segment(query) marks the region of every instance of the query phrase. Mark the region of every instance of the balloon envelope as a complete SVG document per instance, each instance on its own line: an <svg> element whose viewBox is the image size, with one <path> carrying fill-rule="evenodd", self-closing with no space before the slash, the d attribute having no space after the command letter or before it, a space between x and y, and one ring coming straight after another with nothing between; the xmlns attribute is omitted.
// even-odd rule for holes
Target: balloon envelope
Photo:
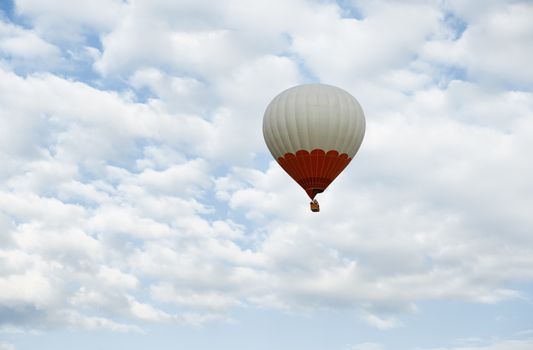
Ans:
<svg viewBox="0 0 533 350"><path fill-rule="evenodd" d="M365 120L363 111L357 100L347 92L339 88L323 84L306 84L290 88L282 92L271 101L265 112L263 122L263 133L267 146L274 157L285 171L305 190L311 199L325 190L350 162L360 148L365 132Z"/></svg>

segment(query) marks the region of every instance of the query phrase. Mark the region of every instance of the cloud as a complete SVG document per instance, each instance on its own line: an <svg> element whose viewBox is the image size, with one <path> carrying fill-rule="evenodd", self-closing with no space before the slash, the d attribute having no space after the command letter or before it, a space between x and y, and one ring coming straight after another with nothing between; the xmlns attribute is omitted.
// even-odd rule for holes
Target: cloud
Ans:
<svg viewBox="0 0 533 350"><path fill-rule="evenodd" d="M1 249L3 262L1 304L9 316L0 320L4 326L45 328L70 326L91 329L105 328L122 331L138 330L138 326L130 322L201 322L217 318L217 315L189 313L178 315L165 312L152 305L124 295L124 291L134 293L142 284L143 274L138 275L127 263L129 253L146 249L144 241L173 240L181 234L192 235L198 233L224 241L242 235L239 226L229 221L208 221L201 216L213 211L194 199L211 186L208 164L204 159L188 159L173 147L156 147L162 140L158 130L162 127L170 135L172 130L163 126L159 117L172 123L172 116L131 101L125 96L98 90L85 84L70 81L46 74L23 78L2 69L2 122L6 126L1 156L13 165L1 173L4 180L0 194L0 209L2 213L2 240L8 243ZM141 139L150 140L145 147L136 145ZM133 119L119 121L116 117ZM117 317L125 322L119 322L111 317ZM139 123L137 128L130 123Z"/></svg>
<svg viewBox="0 0 533 350"><path fill-rule="evenodd" d="M192 3L185 7L195 14L199 21L199 29L192 31L190 26L186 31L182 26L187 24L187 17L183 10L183 4L170 5L163 1L153 2L147 2L139 1L128 5L125 14L117 24L116 29L103 38L104 51L101 60L96 64L96 68L103 73L109 73L115 71L128 71L137 66L161 66L166 68L181 66L183 70L197 72L205 70L204 74L212 73L238 63L241 58L234 44L229 30L222 28L212 28L208 21L211 18L215 18L220 5L210 6L199 6ZM220 53L223 53L215 63L210 59ZM138 50L139 45L143 46L145 50ZM160 55L163 51L167 54ZM204 27L204 22L208 27Z"/></svg>
<svg viewBox="0 0 533 350"><path fill-rule="evenodd" d="M251 7L238 0L217 3L146 1L124 2L51 2L45 6L29 0L16 2L16 12L28 20L29 29L0 21L0 162L0 303L1 325L25 329L76 328L134 332L151 323L197 324L226 320L236 308L269 308L294 311L318 309L355 309L368 325L383 330L403 326L402 314L415 312L420 301L458 300L482 304L528 297L514 284L531 280L531 182L526 175L532 172L530 157L533 106L527 64L530 5L521 3L483 5L480 10L454 1L436 5L420 2L353 2L361 16L352 19L334 2L258 1ZM322 213L310 216L307 197L269 156L261 138L261 121L265 106L276 93L294 84L316 79L345 87L361 101L368 119L367 134L359 155L321 198ZM42 72L45 66L31 62L56 60L71 48L89 53L98 78L79 81L66 75ZM527 348L527 341L502 341L480 349ZM382 349L378 343L361 343L352 349ZM96 34L103 45L88 42ZM25 67L29 73L21 75L16 68ZM502 49L495 53L490 43Z"/></svg>
<svg viewBox="0 0 533 350"><path fill-rule="evenodd" d="M304 195L273 162L265 171L234 168L231 174L215 179L218 198L227 201L233 210L245 212L246 217L260 225L267 236L261 247L281 283L291 281L300 288L279 289L275 301L284 300L293 306L296 300L315 305L353 305L369 301L373 311L391 308L410 310L413 300L450 298L492 303L509 298L521 297L521 292L499 286L518 280L531 278L526 267L532 263L523 244L530 245L527 232L532 223L527 215L530 185L524 174L531 170L522 150L529 141L525 130L529 130L532 106L529 92L490 88L480 83L449 79L444 81L431 78L414 66L402 68L401 60L398 65L383 63L391 70L373 79L365 80L364 104L369 121L368 133L360 153L349 168L324 195L321 219L308 218ZM436 14L427 31L441 36L452 35L441 31L446 23ZM346 73L339 65L319 63L325 75L330 66ZM365 25L365 20L350 19L350 25ZM422 51L425 41L423 36L414 47ZM413 80L403 84L398 77ZM514 203L505 208L500 203ZM367 9L367 15L371 17L372 9ZM324 222L335 222L332 227Z"/></svg>
<svg viewBox="0 0 533 350"><path fill-rule="evenodd" d="M265 172L236 169L232 175L215 180L220 198L226 200L234 210L244 210L248 218L258 223L269 233L260 249L277 270L276 277L300 287L278 290L280 298L330 306L369 303L371 310L396 309L410 309L410 303L422 299L458 298L471 301L492 303L511 298L521 297L521 292L502 287L512 281L532 278L527 268L532 262L525 246L530 244L526 228L531 227L527 199L521 195L529 191L530 185L527 179L519 175L509 183L509 168L518 175L529 166L518 145L529 140L518 126L531 120L529 98L517 104L513 93L476 91L477 98L472 100L465 92L473 85L454 81L447 88L422 91L403 104L393 106L396 111L379 114L376 120L370 120L363 148L350 167L323 196L321 218L308 217L305 195L273 162ZM502 124L503 115L497 108L490 113L485 102L498 99L500 108L516 109L515 119ZM469 112L487 108L486 118L477 119L478 112ZM501 202L514 203L510 210L501 207ZM490 144L490 151L481 151Z"/></svg>
<svg viewBox="0 0 533 350"><path fill-rule="evenodd" d="M530 19L533 14L533 6L527 2L508 3L501 1L488 2L484 4L477 2L466 5L456 1L449 2L451 9L456 11L456 15L468 20L468 26L459 38L455 40L450 39L429 41L424 49L424 55L431 60L438 63L450 64L465 70L473 79L494 84L502 83L515 87L526 87L533 81L533 71L527 63L528 59L532 54L532 25ZM519 71L513 67L522 67ZM475 11L470 5L476 6Z"/></svg>
<svg viewBox="0 0 533 350"><path fill-rule="evenodd" d="M10 23L0 20L0 53L2 56L0 62L6 62L10 66L21 69L48 69L56 67L60 63L61 59L60 49L54 45L41 38L35 31L26 29Z"/></svg>
<svg viewBox="0 0 533 350"><path fill-rule="evenodd" d="M154 298L159 301L178 305L196 308L205 308L215 310L215 311L227 309L232 306L239 304L239 301L228 296L211 291L212 292L197 292L184 290L180 291L176 290L172 285L167 284L151 285L151 292Z"/></svg>
<svg viewBox="0 0 533 350"><path fill-rule="evenodd" d="M320 17L318 22L310 23L293 34L291 49L301 57L314 74L324 81L341 84L346 86L346 82L356 79L366 79L385 69L404 67L420 49L427 38L440 30L440 13L435 7L419 2L409 2L400 4L395 2L377 2L373 4L358 3L365 18L361 20L350 18L341 18L338 11L323 12L329 15ZM375 38L379 38L379 44L375 43ZM410 20L416 15L417 21Z"/></svg>
<svg viewBox="0 0 533 350"><path fill-rule="evenodd" d="M141 332L141 330L138 326L126 324L119 323L106 318L101 317L89 316L82 315L75 311L70 310L66 311L59 312L59 316L60 316L62 320L61 324L65 322L68 325L78 329L91 330L91 331L103 329L116 332Z"/></svg>
<svg viewBox="0 0 533 350"><path fill-rule="evenodd" d="M65 42L80 41L89 32L98 32L110 30L123 11L124 3L119 0L80 1L75 4L69 1L57 0L45 3L33 0L15 0L15 10L17 14L29 20L40 34L54 42Z"/></svg>
<svg viewBox="0 0 533 350"><path fill-rule="evenodd" d="M30 302L37 306L42 306L55 301L54 288L49 280L35 271L27 271L22 275L18 275L6 277L0 280L0 284L2 287L2 291L0 298L2 300L2 304L10 304L10 303L23 305Z"/></svg>
<svg viewBox="0 0 533 350"><path fill-rule="evenodd" d="M364 318L366 322L372 326L376 327L377 329L384 330L395 328L401 326L400 322L394 318L382 318L375 315L369 314L364 317Z"/></svg>

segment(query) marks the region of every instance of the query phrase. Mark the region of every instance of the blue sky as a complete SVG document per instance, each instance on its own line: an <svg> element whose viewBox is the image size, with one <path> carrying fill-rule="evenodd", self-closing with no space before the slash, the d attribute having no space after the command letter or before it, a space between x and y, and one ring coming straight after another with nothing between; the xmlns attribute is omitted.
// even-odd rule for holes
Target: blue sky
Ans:
<svg viewBox="0 0 533 350"><path fill-rule="evenodd" d="M528 1L243 1L0 0L0 350L49 349L148 349L465 350L533 350L533 219L531 215L533 126L533 5ZM306 195L270 157L260 130L266 105L279 91L309 81L336 85L356 96L366 113L367 131L361 149L348 168L320 197L321 213L310 213Z"/></svg>

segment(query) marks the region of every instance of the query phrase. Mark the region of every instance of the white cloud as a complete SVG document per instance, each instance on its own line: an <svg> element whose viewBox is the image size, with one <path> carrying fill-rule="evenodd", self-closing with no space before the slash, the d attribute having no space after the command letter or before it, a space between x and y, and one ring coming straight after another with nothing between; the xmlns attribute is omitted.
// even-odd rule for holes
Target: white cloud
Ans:
<svg viewBox="0 0 533 350"><path fill-rule="evenodd" d="M239 304L238 300L233 299L229 296L210 291L212 292L198 292L183 290L185 291L178 291L172 285L166 284L158 284L160 285L151 286L151 292L154 298L159 301L183 306L187 306L195 308L205 308L220 311Z"/></svg>
<svg viewBox="0 0 533 350"><path fill-rule="evenodd" d="M138 330L138 325L114 321L113 317L145 322L191 322L196 324L219 317L208 312L171 315L148 303L121 296L118 290L135 291L142 283L143 274L133 273L127 257L151 240L174 240L181 235L204 235L224 244L212 246L228 257L240 249L228 240L242 236L242 227L230 221L218 220L208 221L200 216L213 210L194 199L211 186L208 162L201 158L189 159L170 145L159 149L158 145L166 137L174 139L182 130L180 123L175 123L176 129L166 126L174 117L151 107L132 102L127 96L101 91L84 84L70 81L50 75L36 75L23 78L4 70L1 90L2 122L6 126L2 157L16 165L2 172L4 181L0 194L0 209L2 213L2 241L8 244L2 248L2 303L13 314L0 322L10 326L45 328L52 326L69 326L93 329L105 328L122 331ZM138 139L152 140L145 147L136 145ZM37 294L16 292L22 287Z"/></svg>
<svg viewBox="0 0 533 350"><path fill-rule="evenodd" d="M105 74L116 71L121 72L128 72L139 66L159 66L167 68L178 67L185 71L191 71L204 77L221 72L241 63L242 59L234 42L230 31L225 29L209 29L198 31L172 31L172 24L168 25L161 24L160 17L152 16L142 12L142 6L133 4L128 13L121 21L116 30L103 38L104 50L100 61L96 62L96 69ZM212 57L219 57L215 62ZM139 45L144 49L139 51ZM138 20L139 16L143 20Z"/></svg>
<svg viewBox="0 0 533 350"><path fill-rule="evenodd" d="M124 154L131 146L132 137L139 137L150 134L149 113L143 113L143 106L128 103L124 98L112 93L98 90L81 83L73 82L50 75L31 76L25 79L3 70L0 73L2 78L0 88L2 93L0 99L3 106L1 120L5 134L2 140L3 149L15 156L24 157L37 154L43 151L40 147L45 147L65 158L75 158L82 157L89 161L91 157L113 160L112 153L117 157Z"/></svg>
<svg viewBox="0 0 533 350"><path fill-rule="evenodd" d="M229 175L214 180L219 198L227 201L233 210L245 211L247 217L261 226L267 237L260 247L281 285L300 286L277 290L277 300L334 306L368 303L371 310L394 309L408 311L416 300L449 298L488 303L522 297L520 292L504 287L513 281L531 278L528 228L533 224L528 213L531 185L525 174L532 170L522 150L531 141L524 131L530 126L532 109L528 92L511 92L487 90L472 83L453 81L446 87L415 91L411 97L396 101L382 101L382 107L369 117L368 132L360 153L350 166L321 198L322 210L319 217L309 215L304 192L273 162L265 172L235 168ZM378 313L377 320L391 320ZM373 322L384 327L388 322ZM500 203L513 203L503 207Z"/></svg>
<svg viewBox="0 0 533 350"><path fill-rule="evenodd" d="M61 62L61 53L58 47L43 39L34 31L6 22L0 19L0 63L4 63L11 67L18 69L52 69L58 66Z"/></svg>
<svg viewBox="0 0 533 350"><path fill-rule="evenodd" d="M92 316L88 317L83 315L75 311L70 310L66 311L60 311L59 314L61 318L65 320L70 327L88 330L98 330L103 329L118 332L141 332L141 330L138 326L129 324L125 324L113 321L102 317L98 317Z"/></svg>
<svg viewBox="0 0 533 350"><path fill-rule="evenodd" d="M70 1L56 0L44 2L33 0L15 0L15 7L16 13L29 19L39 33L55 42L68 41L79 41L85 31L103 31L110 30L115 22L120 16L123 10L124 4L122 0L85 0L74 2Z"/></svg>
<svg viewBox="0 0 533 350"><path fill-rule="evenodd" d="M533 5L527 2L507 3L502 1L484 2L472 2L467 5L457 1L450 1L449 3L452 9L457 10L457 15L469 20L468 26L460 38L456 40L437 40L428 42L424 50L424 55L433 62L451 64L463 69L476 80L492 83L499 83L516 85L526 87L533 81L533 70L527 62L533 54L533 44L532 25L530 19L533 15Z"/></svg>
<svg viewBox="0 0 533 350"><path fill-rule="evenodd" d="M480 10L454 1L435 6L426 2L355 2L363 18L345 18L339 6L328 2L284 1L256 1L252 7L240 0L214 3L149 1L121 2L16 2L17 12L29 20L31 30L0 22L0 55L33 60L58 58L60 49L47 41L75 46L74 53L88 50L101 76L101 87L118 79L125 87L120 93L48 73L16 74L10 64L0 65L0 217L0 305L8 310L8 319L0 318L0 324L25 328L70 327L138 332L145 323L186 323L196 325L215 320L225 320L234 307L258 307L297 310L332 308L355 308L367 324L383 330L402 326L401 313L415 313L419 301L449 299L488 304L525 296L513 283L531 280L531 181L525 175L533 171L527 151L532 148L533 108L531 92L521 87L532 79L525 60L528 56L530 5L518 3L483 5ZM320 199L323 211L318 215L309 213L307 196L274 162L267 163L261 132L261 116L269 100L284 88L312 78L308 74L351 90L363 104L368 120L367 135L359 155ZM503 341L474 349L495 350L527 348L527 341ZM469 22L461 37L446 18L447 10ZM102 51L85 47L92 33L103 39ZM382 349L378 343L361 343L351 349ZM466 69L468 82L446 70Z"/></svg>
<svg viewBox="0 0 533 350"><path fill-rule="evenodd" d="M385 330L395 328L401 326L401 323L396 319L392 317L385 318L370 314L366 314L364 318L367 323L381 330Z"/></svg>
<svg viewBox="0 0 533 350"><path fill-rule="evenodd" d="M125 273L115 268L105 267L107 266L102 266L98 274L98 278L109 288L124 288L129 289L138 287L139 282L135 275Z"/></svg>
<svg viewBox="0 0 533 350"><path fill-rule="evenodd" d="M348 82L357 79L368 79L384 69L393 69L405 66L421 48L428 37L440 30L440 14L437 8L422 2L406 2L402 3L381 1L370 4L360 3L365 19L341 18L338 12L329 12L327 16L321 17L318 22L310 23L293 34L293 42L291 49L300 56L320 79L326 82L336 83L346 86ZM411 18L418 18L414 22ZM375 42L379 37L379 43Z"/></svg>
<svg viewBox="0 0 533 350"><path fill-rule="evenodd" d="M147 87L155 93L158 99L165 101L165 107L172 111L176 111L194 113L205 115L210 108L214 108L216 104L211 102L214 97L206 84L194 78L188 77L184 77L170 76L160 70L153 68L137 70L130 79L132 86L138 89Z"/></svg>
<svg viewBox="0 0 533 350"><path fill-rule="evenodd" d="M208 176L209 170L208 165L203 159L196 159L185 163L176 165L162 171L155 171L152 169L148 169L142 172L138 177L139 185L144 188L153 193L164 193L168 194L181 193L186 193L191 195L198 194L199 190L209 187L210 183ZM187 184L187 187L183 188L183 184Z"/></svg>
<svg viewBox="0 0 533 350"><path fill-rule="evenodd" d="M233 72L239 66L264 55L269 55L274 50L276 54L286 49L288 41L284 35L288 24L292 25L293 17L289 14L304 11L309 14L308 7L314 6L301 1L277 2L256 2L252 7L237 1L221 1L204 5L199 2L182 2L178 3L138 1L128 5L126 14L120 21L116 29L104 38L104 52L102 58L95 66L105 74L116 72L131 72L134 67L153 66L164 68L169 72L184 73L207 80Z"/></svg>
<svg viewBox="0 0 533 350"><path fill-rule="evenodd" d="M10 305L8 304L21 305L32 303L38 307L48 306L48 304L57 302L56 297L56 291L50 280L46 278L37 271L28 271L23 274L13 275L0 278L0 285L1 289L0 296L0 300L3 305Z"/></svg>
<svg viewBox="0 0 533 350"><path fill-rule="evenodd" d="M523 249L519 244L511 247L508 240L505 244L508 248L502 250L503 241L498 236L486 237L483 246L479 245L480 236L485 232L469 232L463 221L457 219L455 214L439 210L430 215L431 209L399 201L407 199L408 192L398 195L398 200L390 203L390 207L377 207L381 195L391 198L394 193L391 189L370 192L361 187L357 192L348 192L345 184L338 184L339 190L325 194L320 221L310 217L308 225L295 225L289 218L287 222L275 221L275 229L268 227L270 234L262 247L263 252L279 269L273 270L278 277L292 282L291 286L300 286L277 291L286 296L299 295L298 300L308 304L311 300L332 305L366 301L374 304L378 309L391 303L397 308L402 304L418 299L435 298L458 298L482 302L495 302L502 299L520 296L516 292L494 287L500 283L514 279L528 278L527 268L531 263L527 249ZM276 201L279 210L302 216L308 210L305 196L301 195L301 204L290 203L291 192ZM265 210L264 203L268 197L266 192L249 203ZM354 216L354 221L343 220L337 226L331 227L322 222L337 221L342 217ZM515 256L509 267L507 254ZM269 212L268 220L260 219L263 224L274 216ZM384 226L384 222L389 222L391 226ZM296 216L295 222L303 220ZM292 269L301 273L292 274ZM302 209L295 211L296 205ZM379 217L372 213L380 213Z"/></svg>
<svg viewBox="0 0 533 350"><path fill-rule="evenodd" d="M3 53L13 57L24 59L38 59L42 60L46 59L51 60L58 58L59 50L58 48L42 39L31 30L27 30L12 24L0 21L0 49Z"/></svg>
<svg viewBox="0 0 533 350"><path fill-rule="evenodd" d="M136 317L143 320L161 322L167 322L172 320L172 316L163 311L159 310L148 304L138 302L134 300L130 300L130 306L132 314Z"/></svg>

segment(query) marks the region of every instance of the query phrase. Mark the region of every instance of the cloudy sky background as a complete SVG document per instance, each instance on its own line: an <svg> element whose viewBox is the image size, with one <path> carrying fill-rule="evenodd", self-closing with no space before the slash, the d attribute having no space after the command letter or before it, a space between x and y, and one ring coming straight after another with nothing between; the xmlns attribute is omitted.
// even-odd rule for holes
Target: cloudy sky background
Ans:
<svg viewBox="0 0 533 350"><path fill-rule="evenodd" d="M529 1L448 1L160 0L0 0L0 349L107 349L408 350L533 350L533 166L533 3ZM359 99L367 118L367 134L357 157L321 198L321 214L310 213L306 194L273 162L262 138L261 123L266 104L283 89L306 82L322 82L342 87Z"/></svg>

